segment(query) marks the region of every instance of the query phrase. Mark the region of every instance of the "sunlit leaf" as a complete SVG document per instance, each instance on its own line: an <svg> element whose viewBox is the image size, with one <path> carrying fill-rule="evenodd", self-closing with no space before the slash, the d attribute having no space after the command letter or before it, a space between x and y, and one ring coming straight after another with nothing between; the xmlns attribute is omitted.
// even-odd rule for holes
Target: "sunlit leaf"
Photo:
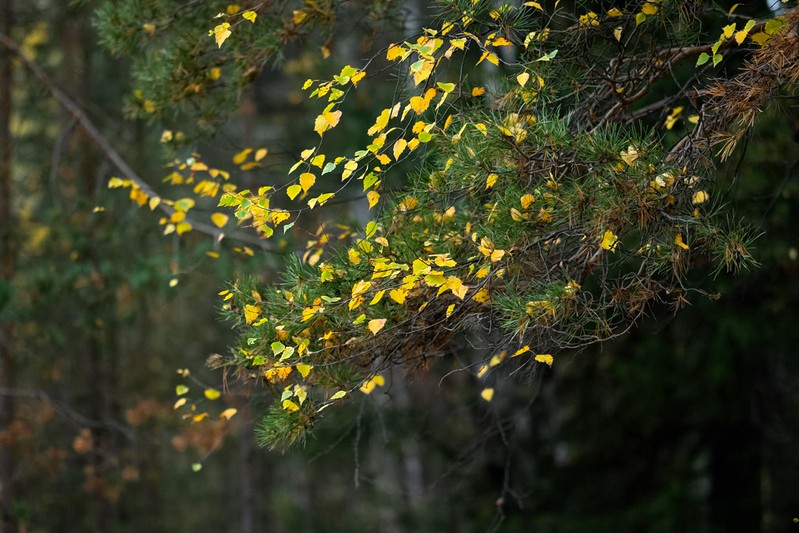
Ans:
<svg viewBox="0 0 799 533"><path fill-rule="evenodd" d="M225 410L220 414L220 418L227 420L229 420L234 416L235 416L238 412L236 408L229 408Z"/></svg>
<svg viewBox="0 0 799 533"><path fill-rule="evenodd" d="M374 319L369 321L367 326L370 331L375 335L385 326L387 319Z"/></svg>

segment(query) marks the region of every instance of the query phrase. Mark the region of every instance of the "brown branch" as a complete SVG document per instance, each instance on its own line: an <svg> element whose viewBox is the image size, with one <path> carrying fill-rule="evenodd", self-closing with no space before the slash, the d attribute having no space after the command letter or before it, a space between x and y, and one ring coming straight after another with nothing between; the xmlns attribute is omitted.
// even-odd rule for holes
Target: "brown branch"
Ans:
<svg viewBox="0 0 799 533"><path fill-rule="evenodd" d="M23 53L17 44L6 35L0 32L0 44L17 56L28 69L47 89L56 100L70 113L123 176L134 184L149 197L160 197L153 188L138 175L125 160L111 145L108 139L100 131L73 99L64 92L40 67ZM219 242L224 238L228 238L244 243L252 244L264 251L282 255L286 253L275 250L264 241L256 236L238 232L229 234L210 224L191 219L187 217L186 221L190 223L193 229L214 238L215 242ZM170 217L176 210L170 205L162 202L157 206Z"/></svg>

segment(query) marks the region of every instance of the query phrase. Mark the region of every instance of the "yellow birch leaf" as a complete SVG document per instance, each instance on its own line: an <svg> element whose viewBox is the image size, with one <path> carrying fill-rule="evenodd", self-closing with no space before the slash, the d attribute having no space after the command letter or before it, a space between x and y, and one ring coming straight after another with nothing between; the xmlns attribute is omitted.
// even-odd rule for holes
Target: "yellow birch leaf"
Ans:
<svg viewBox="0 0 799 533"><path fill-rule="evenodd" d="M342 391L340 390L331 396L330 401L335 400L343 398L347 395L346 391Z"/></svg>
<svg viewBox="0 0 799 533"><path fill-rule="evenodd" d="M174 410L176 410L187 403L187 398L179 398L175 403L173 407Z"/></svg>
<svg viewBox="0 0 799 533"><path fill-rule="evenodd" d="M490 298L488 290L486 288L482 288L474 294L472 299L476 302L486 304L491 302L491 298Z"/></svg>
<svg viewBox="0 0 799 533"><path fill-rule="evenodd" d="M400 305L404 304L407 296L407 291L403 289L393 289L389 291L389 297Z"/></svg>
<svg viewBox="0 0 799 533"><path fill-rule="evenodd" d="M235 155L232 160L235 165L241 165L247 158L249 154L253 151L252 148L246 148Z"/></svg>
<svg viewBox="0 0 799 533"><path fill-rule="evenodd" d="M603 235L602 239L600 243L600 247L606 250L614 251L618 241L618 237L611 230L607 230Z"/></svg>
<svg viewBox="0 0 799 533"><path fill-rule="evenodd" d="M314 174L308 173L302 173L299 178L299 183L303 191L306 192L315 184L316 178Z"/></svg>
<svg viewBox="0 0 799 533"><path fill-rule="evenodd" d="M492 388L486 388L482 390L481 394L481 398L487 402L489 402L493 399L494 393L494 389Z"/></svg>
<svg viewBox="0 0 799 533"><path fill-rule="evenodd" d="M229 420L238 413L236 408L227 408L229 409L226 409L220 414L220 418L222 418L226 420Z"/></svg>
<svg viewBox="0 0 799 533"><path fill-rule="evenodd" d="M212 221L218 228L222 228L227 222L229 218L228 216L222 213L214 213L210 216Z"/></svg>
<svg viewBox="0 0 799 533"><path fill-rule="evenodd" d="M149 201L149 206L152 212L159 205L160 205L161 201L160 197L151 197Z"/></svg>
<svg viewBox="0 0 799 533"><path fill-rule="evenodd" d="M620 157L628 166L632 166L639 156L637 149L634 146L630 145L626 151L620 152Z"/></svg>
<svg viewBox="0 0 799 533"><path fill-rule="evenodd" d="M648 1L642 6L642 13L646 15L653 15L657 14L658 10L658 8L656 4Z"/></svg>
<svg viewBox="0 0 799 533"><path fill-rule="evenodd" d="M399 160L399 158L406 148L407 146L407 141L404 139L398 139L395 143L393 147L393 153L395 160Z"/></svg>
<svg viewBox="0 0 799 533"><path fill-rule="evenodd" d="M550 354L537 354L534 359L538 362L547 364L547 365L551 367L554 361L553 356Z"/></svg>
<svg viewBox="0 0 799 533"><path fill-rule="evenodd" d="M386 292L386 290L381 290L379 291L378 291L370 302L369 304L370 306L375 305L381 301Z"/></svg>
<svg viewBox="0 0 799 533"><path fill-rule="evenodd" d="M253 305L247 304L244 309L245 320L247 324L250 324L257 319L260 314L262 310L261 306L257 305Z"/></svg>
<svg viewBox="0 0 799 533"><path fill-rule="evenodd" d="M290 186L289 186L286 191L288 196L293 201L302 190L302 186L298 184L294 184Z"/></svg>
<svg viewBox="0 0 799 533"><path fill-rule="evenodd" d="M476 64L479 65L482 61L487 60L491 63L498 66L499 60L497 56L492 52L485 50Z"/></svg>
<svg viewBox="0 0 799 533"><path fill-rule="evenodd" d="M230 24L226 22L216 26L212 31L214 37L217 44L220 49L222 45L230 36L232 34L230 30Z"/></svg>
<svg viewBox="0 0 799 533"><path fill-rule="evenodd" d="M616 8L611 8L606 14L610 17L618 17L623 15L622 11Z"/></svg>
<svg viewBox="0 0 799 533"><path fill-rule="evenodd" d="M204 390L204 396L208 399L213 401L218 399L221 395L221 394L218 390L210 388Z"/></svg>
<svg viewBox="0 0 799 533"><path fill-rule="evenodd" d="M390 118L391 109L384 109L381 113L376 119L375 123L366 133L371 136L375 135L384 129L387 125Z"/></svg>
<svg viewBox="0 0 799 533"><path fill-rule="evenodd" d="M312 158L310 162L312 166L315 166L321 169L323 165L326 158L325 154L320 154Z"/></svg>
<svg viewBox="0 0 799 533"><path fill-rule="evenodd" d="M490 173L487 177L486 181L486 185L485 188L487 189L493 187L496 183L498 179L498 175L494 173Z"/></svg>
<svg viewBox="0 0 799 533"><path fill-rule="evenodd" d="M288 399L284 400L283 400L282 404L281 404L283 408L284 409L290 412L295 412L299 410L300 409L298 405L294 402Z"/></svg>
<svg viewBox="0 0 799 533"><path fill-rule="evenodd" d="M420 96L411 97L409 102L410 106L416 113L418 115L422 114L429 106L430 101Z"/></svg>
<svg viewBox="0 0 799 533"><path fill-rule="evenodd" d="M341 109L336 111L325 111L315 118L314 130L321 136L326 131L335 127L339 122L342 115Z"/></svg>
<svg viewBox="0 0 799 533"><path fill-rule="evenodd" d="M400 58L404 56L407 51L404 47L394 44L393 44L388 48L386 56L387 60L392 61Z"/></svg>
<svg viewBox="0 0 799 533"><path fill-rule="evenodd" d="M480 96L486 93L486 89L483 87L474 87L471 92L471 96L474 97Z"/></svg>
<svg viewBox="0 0 799 533"><path fill-rule="evenodd" d="M446 279L446 287L456 296L460 299L463 300L468 290L468 286L464 285L462 281L458 278L453 276Z"/></svg>
<svg viewBox="0 0 799 533"><path fill-rule="evenodd" d="M698 191L693 194L692 199L692 203L695 204L700 204L705 202L710 199L709 198L709 194L705 191Z"/></svg>
<svg viewBox="0 0 799 533"><path fill-rule="evenodd" d="M385 326L386 319L374 319L369 321L367 326L370 331L375 335Z"/></svg>
<svg viewBox="0 0 799 533"><path fill-rule="evenodd" d="M506 252L503 250L493 250L490 255L490 258L492 262L497 262L501 260L504 256Z"/></svg>
<svg viewBox="0 0 799 533"><path fill-rule="evenodd" d="M675 244L676 244L681 248L685 250L689 250L689 246L685 243L683 239L682 234L678 233L677 233L675 237Z"/></svg>
<svg viewBox="0 0 799 533"><path fill-rule="evenodd" d="M525 346L517 350L511 357L516 357L530 351L530 349L529 345L525 345Z"/></svg>
<svg viewBox="0 0 799 533"><path fill-rule="evenodd" d="M733 34L734 33L736 28L736 24L734 23L729 25L728 25L723 28L723 34L725 38L730 38Z"/></svg>
<svg viewBox="0 0 799 533"><path fill-rule="evenodd" d="M506 351L503 351L493 356L492 357L489 362L489 367L493 368L497 366L503 362L506 356Z"/></svg>
<svg viewBox="0 0 799 533"><path fill-rule="evenodd" d="M296 365L296 368L298 372L299 372L303 379L307 377L310 373L313 368L313 366L301 363Z"/></svg>
<svg viewBox="0 0 799 533"><path fill-rule="evenodd" d="M535 202L535 198L533 195L529 194L524 194L520 199L520 203L522 207L522 208L526 210L531 204Z"/></svg>
<svg viewBox="0 0 799 533"><path fill-rule="evenodd" d="M370 209L374 207L378 203L380 196L379 192L373 191L369 191L367 194L367 198L369 205Z"/></svg>
<svg viewBox="0 0 799 533"><path fill-rule="evenodd" d="M526 72L524 72L520 74L515 78L521 87L524 87L529 80L530 76L530 74Z"/></svg>
<svg viewBox="0 0 799 533"><path fill-rule="evenodd" d="M308 14L308 13L303 10L294 10L292 20L295 25L299 25L300 24L307 18Z"/></svg>
<svg viewBox="0 0 799 533"><path fill-rule="evenodd" d="M182 235L192 230L192 225L189 223L184 221L176 225L176 231L178 235Z"/></svg>
<svg viewBox="0 0 799 533"><path fill-rule="evenodd" d="M242 12L242 17L252 23L254 23L257 17L257 13L253 11L247 11L243 13Z"/></svg>

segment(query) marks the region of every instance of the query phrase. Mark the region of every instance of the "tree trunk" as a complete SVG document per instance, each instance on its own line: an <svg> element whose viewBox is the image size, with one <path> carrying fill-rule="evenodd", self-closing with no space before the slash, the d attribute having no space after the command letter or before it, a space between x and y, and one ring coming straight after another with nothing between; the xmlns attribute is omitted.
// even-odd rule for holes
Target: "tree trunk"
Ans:
<svg viewBox="0 0 799 533"><path fill-rule="evenodd" d="M16 259L14 237L14 226L12 207L12 169L13 145L11 133L12 95L12 54L10 50L0 50L0 306L8 304L4 300L10 297L10 286L14 275ZM5 433L6 439L0 442L0 533L16 532L17 528L11 509L14 497L14 449L13 436L7 433L15 417L15 406L12 394L1 394L0 399L0 434ZM8 392L15 387L15 372L13 356L13 326L8 322L0 319L0 386ZM6 35L10 34L14 23L13 10L13 0L1 0L0 9L1 31Z"/></svg>

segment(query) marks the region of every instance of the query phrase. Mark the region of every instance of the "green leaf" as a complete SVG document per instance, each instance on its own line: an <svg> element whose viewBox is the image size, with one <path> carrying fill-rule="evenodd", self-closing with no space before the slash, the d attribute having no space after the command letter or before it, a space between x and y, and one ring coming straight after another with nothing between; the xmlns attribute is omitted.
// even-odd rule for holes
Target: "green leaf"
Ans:
<svg viewBox="0 0 799 533"><path fill-rule="evenodd" d="M706 53L702 52L698 58L696 65L697 67L703 65L709 61L710 60L710 56Z"/></svg>

